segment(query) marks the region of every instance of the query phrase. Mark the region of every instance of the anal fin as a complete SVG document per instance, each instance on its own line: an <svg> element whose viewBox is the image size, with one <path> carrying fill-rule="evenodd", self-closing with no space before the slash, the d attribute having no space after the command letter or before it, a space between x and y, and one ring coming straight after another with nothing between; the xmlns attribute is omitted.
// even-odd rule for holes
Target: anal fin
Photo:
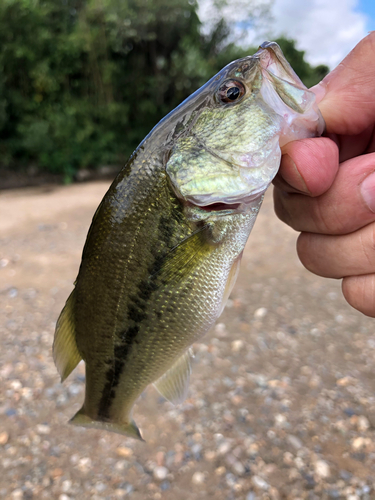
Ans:
<svg viewBox="0 0 375 500"><path fill-rule="evenodd" d="M58 319L55 332L53 347L53 353L54 361L62 381L65 380L81 360L82 358L78 350L75 335L75 331L74 316L73 312L75 296L75 292L74 289L68 298L64 307Z"/></svg>
<svg viewBox="0 0 375 500"><path fill-rule="evenodd" d="M154 384L155 387L161 395L174 404L182 403L186 397L191 373L191 358L193 357L192 350L188 349L172 366L169 370L158 379Z"/></svg>

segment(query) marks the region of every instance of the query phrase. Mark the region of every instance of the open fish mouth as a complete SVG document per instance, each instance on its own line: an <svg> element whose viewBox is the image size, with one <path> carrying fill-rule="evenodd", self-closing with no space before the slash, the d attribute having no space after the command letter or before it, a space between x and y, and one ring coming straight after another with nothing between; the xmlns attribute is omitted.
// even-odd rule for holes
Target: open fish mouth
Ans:
<svg viewBox="0 0 375 500"><path fill-rule="evenodd" d="M231 203L217 202L210 205L205 205L199 206L200 209L209 212L224 212L228 211L233 212L241 212L242 203Z"/></svg>

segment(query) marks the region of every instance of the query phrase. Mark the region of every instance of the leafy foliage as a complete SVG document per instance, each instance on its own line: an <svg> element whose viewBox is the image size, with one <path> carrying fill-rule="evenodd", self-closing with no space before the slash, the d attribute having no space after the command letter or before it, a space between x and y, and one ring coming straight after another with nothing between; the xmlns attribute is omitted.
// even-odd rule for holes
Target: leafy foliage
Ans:
<svg viewBox="0 0 375 500"><path fill-rule="evenodd" d="M18 167L32 163L45 170L63 174L69 180L79 168L91 168L105 164L122 164L152 127L166 114L228 62L251 52L228 42L229 29L223 20L219 21L209 35L202 36L195 0L3 0L0 4L0 144L0 161L3 166ZM293 42L283 39L278 40L292 64L309 85L322 77L328 68L312 68L303 60L303 53L296 50Z"/></svg>

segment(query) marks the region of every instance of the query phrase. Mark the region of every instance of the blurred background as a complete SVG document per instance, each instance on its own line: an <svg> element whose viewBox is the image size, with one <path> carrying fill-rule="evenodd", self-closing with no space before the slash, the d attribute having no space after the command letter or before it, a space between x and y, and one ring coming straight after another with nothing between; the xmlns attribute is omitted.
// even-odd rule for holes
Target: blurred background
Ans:
<svg viewBox="0 0 375 500"><path fill-rule="evenodd" d="M14 174L23 173L22 183L30 182L36 174L54 175L65 182L90 177L90 171L97 169L101 173L117 171L142 139L159 120L230 61L254 52L264 39L276 39L295 70L307 86L315 85L365 34L368 17L352 2L331 2L328 7L315 2L299 2L292 0L250 0L201 0L69 0L0 0L0 167L2 171L0 187L19 184L22 178Z"/></svg>

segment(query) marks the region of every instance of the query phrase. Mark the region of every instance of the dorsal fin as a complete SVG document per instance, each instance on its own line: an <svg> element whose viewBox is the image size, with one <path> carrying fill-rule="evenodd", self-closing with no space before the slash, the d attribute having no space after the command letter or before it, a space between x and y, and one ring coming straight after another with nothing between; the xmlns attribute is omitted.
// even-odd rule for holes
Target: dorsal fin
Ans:
<svg viewBox="0 0 375 500"><path fill-rule="evenodd" d="M172 366L167 372L154 383L154 385L161 395L174 404L182 403L186 397L191 373L191 358L193 357L192 350L188 349Z"/></svg>
<svg viewBox="0 0 375 500"><path fill-rule="evenodd" d="M61 377L61 381L64 381L77 365L82 358L78 350L75 335L75 327L73 311L75 298L75 291L74 289L68 298L64 307L58 319L55 332L53 347L53 355L55 364Z"/></svg>

